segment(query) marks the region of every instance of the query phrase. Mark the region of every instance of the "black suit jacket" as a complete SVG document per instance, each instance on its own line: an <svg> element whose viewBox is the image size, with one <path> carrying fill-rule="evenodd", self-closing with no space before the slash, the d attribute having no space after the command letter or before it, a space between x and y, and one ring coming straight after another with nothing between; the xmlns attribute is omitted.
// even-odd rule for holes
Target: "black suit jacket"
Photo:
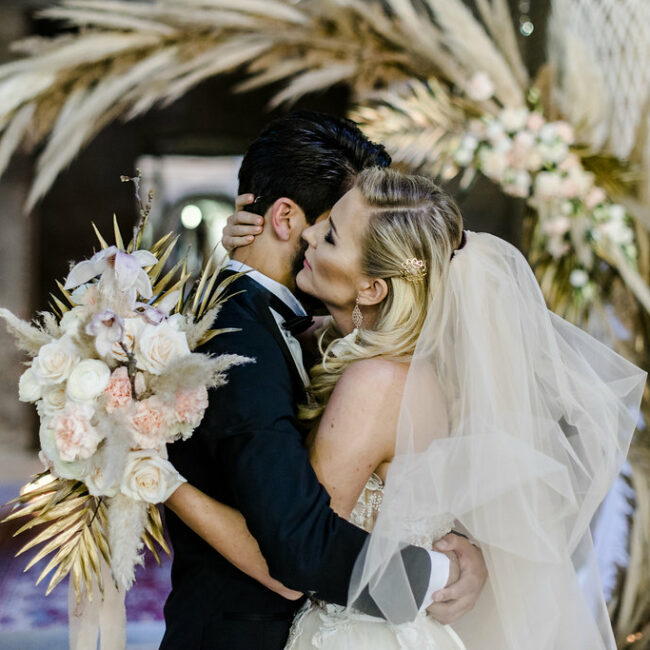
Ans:
<svg viewBox="0 0 650 650"><path fill-rule="evenodd" d="M269 292L255 281L245 275L231 285L230 292L244 291L226 301L218 317L216 326L239 328L237 332L220 334L200 351L216 354L235 353L255 358L255 362L229 370L227 384L210 392L208 410L190 440L177 442L169 447L170 460L190 483L212 497L241 511L269 566L270 574L287 586L330 602L346 604L351 571L368 534L333 513L327 491L321 486L309 462L304 433L295 415L297 402L304 398L304 386L268 306ZM165 606L166 632L161 648L165 650L185 648L282 650L293 615L301 603L284 599L235 568L168 510L167 523L174 551L172 570L172 591ZM414 591L423 593L429 577L429 558L421 549L410 549L409 565L420 584ZM371 601L365 611L374 612Z"/></svg>

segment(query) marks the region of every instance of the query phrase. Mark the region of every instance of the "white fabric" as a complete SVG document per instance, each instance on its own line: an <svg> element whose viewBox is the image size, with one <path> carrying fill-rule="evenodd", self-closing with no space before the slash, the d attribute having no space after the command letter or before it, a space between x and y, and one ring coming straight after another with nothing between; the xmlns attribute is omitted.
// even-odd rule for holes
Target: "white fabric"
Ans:
<svg viewBox="0 0 650 650"><path fill-rule="evenodd" d="M285 650L305 650L316 648L327 650L464 650L464 645L451 627L442 625L422 613L412 622L395 626L389 624L384 619L367 615L338 605L316 601L308 601L294 619ZM350 516L350 522L371 533L382 506L384 485L380 477L372 473ZM450 531L453 522L447 517L427 521L411 529L411 541L427 548Z"/></svg>
<svg viewBox="0 0 650 650"><path fill-rule="evenodd" d="M450 560L445 554L438 552L428 550L431 562L431 571L429 584L419 611L422 614L433 602L433 597L434 593L444 588L449 579L450 567Z"/></svg>
<svg viewBox="0 0 650 650"><path fill-rule="evenodd" d="M298 300L287 287L269 277L255 269L241 262L231 260L226 268L239 272L246 272L248 277L262 285L284 303L298 316L307 316L306 312ZM308 373L305 369L301 346L298 340L283 326L284 317L274 310L269 308L287 345L304 385L308 386L310 381Z"/></svg>
<svg viewBox="0 0 650 650"><path fill-rule="evenodd" d="M388 470L382 506L368 544L355 567L349 602L353 603L366 585L388 620L416 619L417 610L403 566L394 560L396 551L408 542L418 522L446 516L482 548L490 579L475 608L453 627L469 650L615 650L615 645L602 595L594 614L577 578L578 567L589 577L587 588L591 594L599 580L589 530L590 520L622 466L636 423L646 374L586 334L549 312L527 262L515 248L491 235L468 233L466 246L452 260L424 324L409 371L399 419L395 457Z"/></svg>

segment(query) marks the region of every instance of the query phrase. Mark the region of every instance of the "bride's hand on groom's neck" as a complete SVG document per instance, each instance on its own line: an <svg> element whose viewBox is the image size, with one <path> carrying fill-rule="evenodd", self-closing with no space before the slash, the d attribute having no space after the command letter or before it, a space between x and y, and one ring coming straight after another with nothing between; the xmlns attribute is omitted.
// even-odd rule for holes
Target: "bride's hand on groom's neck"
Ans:
<svg viewBox="0 0 650 650"><path fill-rule="evenodd" d="M262 232L264 225L264 219L260 215L250 212L245 211L245 207L254 202L255 198L252 194L244 194L238 196L236 200L236 212L227 218L227 223L222 232L222 245L230 255L236 249L251 244L256 236Z"/></svg>

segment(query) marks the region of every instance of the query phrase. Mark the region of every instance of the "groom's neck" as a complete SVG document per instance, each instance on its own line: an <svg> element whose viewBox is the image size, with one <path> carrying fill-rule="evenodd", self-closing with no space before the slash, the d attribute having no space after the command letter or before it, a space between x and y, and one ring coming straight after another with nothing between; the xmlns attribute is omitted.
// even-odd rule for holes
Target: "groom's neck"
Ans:
<svg viewBox="0 0 650 650"><path fill-rule="evenodd" d="M270 278L286 286L293 291L295 287L295 278L292 261L292 252L280 243L270 240L264 241L259 237L250 245L236 249L231 256L233 260L243 263L249 266Z"/></svg>

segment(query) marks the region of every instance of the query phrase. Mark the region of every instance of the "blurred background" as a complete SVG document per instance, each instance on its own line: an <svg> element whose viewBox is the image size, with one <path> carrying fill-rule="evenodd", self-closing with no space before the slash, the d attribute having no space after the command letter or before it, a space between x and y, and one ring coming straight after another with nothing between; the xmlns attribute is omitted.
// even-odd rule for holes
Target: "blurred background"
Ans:
<svg viewBox="0 0 650 650"><path fill-rule="evenodd" d="M213 251L220 256L221 228L233 210L239 162L249 143L269 120L290 110L284 102L271 108L272 101L286 86L287 74L271 73L286 56L297 56L293 50L275 52L276 61L242 61L242 65L224 66L190 84L167 106L156 106L127 121L115 119L125 114L107 110L87 141L61 170L30 211L24 210L40 168L38 161L71 84L53 89L51 107L38 107L33 123L0 179L0 304L24 319L48 308L56 280L65 278L70 262L87 258L97 243L90 223L109 234L114 213L124 233L129 231L137 217L132 185L120 182L120 175L134 176L141 169L143 195L154 189L154 205L150 221L151 237L173 231L182 235L176 256L187 258L194 269ZM371 137L384 141L401 166L441 172L450 190L457 196L469 229L491 231L531 253L534 227L527 195L514 195L479 172L473 179L415 161L404 153L409 149L388 126L392 114L382 113L392 102L373 103L372 92L411 78L431 80L434 71L447 89L457 87L437 68L418 61L389 68L394 78L381 79L382 59L377 55L363 75L332 77L332 82L305 83L309 92L294 93L293 106L352 116L364 122ZM648 597L650 514L634 519L635 506L649 501L629 467L608 505L612 519L601 519L600 542L620 647L647 648L650 612ZM21 544L11 538L16 525L0 525L0 648L66 648L66 587L59 587L45 600L43 586L33 587L36 573L21 574L27 560L11 558ZM17 401L17 384L26 358L16 350L12 340L0 327L0 503L6 503L41 466L37 458L37 419L33 407ZM90 0L68 4L87 15L85 19L38 13L54 2L3 0L0 4L0 63L23 58L9 44L24 37L78 36L93 22L92 9L111 5ZM546 30L553 3L546 0L502 0L508 11L499 18L511 22L524 73L543 90L552 82L540 75L554 45ZM147 572L141 572L128 600L129 648L154 648L162 633L162 606L169 588L168 561L154 571L152 557L147 557ZM616 281L602 281L614 294L604 293L600 306L617 314L612 322L627 332L621 351L636 350L633 360L642 365L647 361L647 332L639 295L617 294ZM354 37L325 15L318 34L339 44ZM423 129L431 127L438 108L427 113L417 106L400 114ZM548 119L569 118L566 111L546 109L540 89L534 97L522 81L524 100L543 108ZM265 81L246 93L234 91L252 72L267 74ZM124 27L114 18L97 24L102 28L137 33L140 27ZM608 11L605 1L575 1L586 11ZM634 158L630 148L617 158L616 174ZM467 0L464 5L478 18L481 3ZM581 306L573 320L589 325ZM629 2L628 15L641 1L620 0L619 8ZM463 118L482 115L476 108L464 109ZM409 20L392 9L391 19L401 18L400 30ZM598 152L613 155L602 137ZM605 331L598 319L591 319L592 330ZM646 89L645 124L648 110L647 79L638 77ZM304 41L300 55L309 59L309 44ZM632 555L636 568L631 575L625 574ZM0 98L11 102L12 92L5 88ZM432 139L430 150L438 157L438 140ZM641 203L645 193L635 190L633 200ZM66 74L84 76L73 65ZM135 65L138 53L121 65ZM319 2L282 4L307 5L318 8ZM392 42L390 56L400 49ZM640 239L636 246L647 256ZM0 144L0 160L7 154ZM485 112L495 114L485 101Z"/></svg>

